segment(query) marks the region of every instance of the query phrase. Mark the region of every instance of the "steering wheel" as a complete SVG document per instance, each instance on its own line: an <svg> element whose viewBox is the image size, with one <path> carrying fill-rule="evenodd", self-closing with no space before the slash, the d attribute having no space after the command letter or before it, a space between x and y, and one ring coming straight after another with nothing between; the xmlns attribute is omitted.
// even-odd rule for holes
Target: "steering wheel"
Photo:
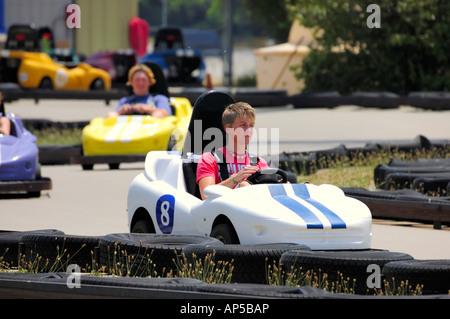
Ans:
<svg viewBox="0 0 450 319"><path fill-rule="evenodd" d="M288 178L287 174L284 170L277 168L268 168L266 169L262 169L256 172L246 179L248 181L253 184L278 183L278 177L275 175L280 175L282 178L282 183L288 183Z"/></svg>

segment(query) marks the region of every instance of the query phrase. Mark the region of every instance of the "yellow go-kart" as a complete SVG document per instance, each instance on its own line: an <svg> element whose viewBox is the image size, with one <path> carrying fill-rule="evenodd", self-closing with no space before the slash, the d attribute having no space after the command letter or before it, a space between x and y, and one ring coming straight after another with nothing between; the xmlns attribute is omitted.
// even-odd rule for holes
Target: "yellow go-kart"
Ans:
<svg viewBox="0 0 450 319"><path fill-rule="evenodd" d="M150 151L157 150L172 150L181 151L182 144L189 122L192 110L190 102L185 98L171 98L171 104L175 110L175 114L161 119L153 117L149 115L126 115L110 118L96 118L91 121L89 125L84 128L82 134L82 142L84 155L113 155L136 154L146 154Z"/></svg>
<svg viewBox="0 0 450 319"><path fill-rule="evenodd" d="M172 115L161 119L146 115L125 115L109 118L95 118L82 130L82 150L83 154L78 161L72 160L72 163L80 163L84 169L92 169L95 163L107 163L111 169L116 169L121 162L129 162L144 161L147 152L158 150L178 151L182 150L192 113L192 107L190 101L183 97L171 97L169 101L172 108ZM169 95L164 76L160 68L152 63L151 67L157 81L155 87L151 86L151 93L157 93Z"/></svg>
<svg viewBox="0 0 450 319"><path fill-rule="evenodd" d="M29 52L17 50L1 50L0 55L4 69L1 74L13 82L17 82L22 88L33 89L41 88L42 89L67 90L109 90L111 87L111 80L109 74L105 71L91 66L85 63L79 63L76 67L70 68L54 61L48 54L41 52Z"/></svg>

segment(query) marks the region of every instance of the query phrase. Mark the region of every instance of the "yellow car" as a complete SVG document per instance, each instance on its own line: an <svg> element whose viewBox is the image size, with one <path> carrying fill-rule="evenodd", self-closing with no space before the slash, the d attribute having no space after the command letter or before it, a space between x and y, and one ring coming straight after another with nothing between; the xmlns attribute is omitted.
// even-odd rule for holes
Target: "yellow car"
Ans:
<svg viewBox="0 0 450 319"><path fill-rule="evenodd" d="M192 107L190 101L186 98L177 97L169 99L174 111L173 115L161 119L146 115L125 115L109 118L95 118L82 130L82 139L83 153L85 157L103 155L144 155L151 151L158 150L166 150L181 151L189 124L192 112Z"/></svg>
<svg viewBox="0 0 450 319"><path fill-rule="evenodd" d="M109 90L111 87L111 80L109 74L105 71L91 66L85 63L80 63L75 67L69 68L52 60L50 56L45 53L39 52L30 52L15 50L0 50L0 57L5 68L2 72L8 72L10 78L16 78L18 84L24 88L34 89L36 88L62 90Z"/></svg>

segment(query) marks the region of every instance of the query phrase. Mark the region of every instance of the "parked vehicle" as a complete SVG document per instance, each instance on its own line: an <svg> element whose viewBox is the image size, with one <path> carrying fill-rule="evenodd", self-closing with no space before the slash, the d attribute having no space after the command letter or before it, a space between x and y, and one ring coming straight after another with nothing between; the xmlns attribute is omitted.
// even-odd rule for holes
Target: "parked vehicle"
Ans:
<svg viewBox="0 0 450 319"><path fill-rule="evenodd" d="M95 68L85 63L69 64L66 57L61 63L58 62L59 52L54 47L51 30L43 29L39 32L30 26L24 25L14 25L9 28L5 49L0 52L0 82L7 82L18 83L22 88L31 89L79 90L109 90L111 86L111 80L109 74L101 69Z"/></svg>
<svg viewBox="0 0 450 319"><path fill-rule="evenodd" d="M84 62L92 66L103 70L109 73L111 79L112 87L123 88L128 79L128 72L131 67L136 64L136 58L132 50L115 50L113 51L107 51L97 52L93 54L86 58L83 62Z"/></svg>
<svg viewBox="0 0 450 319"><path fill-rule="evenodd" d="M143 56L140 63L151 62L158 64L162 68L169 85L201 85L205 77L205 64L202 51L188 48L185 45L181 29L173 27L160 28L155 36L154 51Z"/></svg>

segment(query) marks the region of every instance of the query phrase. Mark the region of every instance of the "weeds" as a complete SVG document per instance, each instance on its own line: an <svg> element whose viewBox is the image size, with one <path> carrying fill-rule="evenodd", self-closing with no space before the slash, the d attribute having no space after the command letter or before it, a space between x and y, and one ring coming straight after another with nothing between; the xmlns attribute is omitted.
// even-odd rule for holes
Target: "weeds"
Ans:
<svg viewBox="0 0 450 319"><path fill-rule="evenodd" d="M269 285L278 286L302 287L307 286L318 288L331 293L356 294L356 289L357 279L344 276L342 272L337 272L336 280L330 280L330 276L326 273L322 273L321 268L317 271L313 270L302 270L302 267L296 268L292 266L287 270L284 270L280 262L274 262L273 265L267 265L267 282ZM394 277L390 281L385 279L383 281L382 287L371 290L374 295L385 296L417 296L422 295L423 289L423 285L417 285L413 287L406 281L397 282Z"/></svg>
<svg viewBox="0 0 450 319"><path fill-rule="evenodd" d="M130 255L126 249L121 250L119 242L114 243L114 248L111 252L111 247L107 246L107 263L102 267L101 271L116 276L127 276L148 277L157 276L155 269L156 265L152 262L151 257L154 251L149 249L148 244L144 249L141 241L139 247L138 252Z"/></svg>
<svg viewBox="0 0 450 319"><path fill-rule="evenodd" d="M230 263L221 261L215 261L215 250L212 254L207 254L203 261L194 254L192 256L193 261L191 263L183 253L179 258L177 254L177 258L173 260L176 266L176 276L179 277L192 278L200 280L207 283L231 283L232 273L234 268L233 263L233 259Z"/></svg>
<svg viewBox="0 0 450 319"><path fill-rule="evenodd" d="M384 295L391 296L415 296L422 295L423 290L424 286L418 284L414 287L410 285L408 280L398 282L394 277L389 280L383 279L383 289L375 289L375 294L380 296Z"/></svg>
<svg viewBox="0 0 450 319"><path fill-rule="evenodd" d="M179 255L174 251L176 257L172 260L174 264L174 269L162 269L159 274L155 269L155 265L151 259L154 251L141 245L142 252L130 255L125 250L120 250L120 243L116 242L113 251L108 248L108 264L100 266L94 258L95 254L91 250L91 264L82 269L83 273L88 273L93 276L109 276L187 278L197 279L209 284L226 283L231 283L232 275L234 269L233 262L215 261L215 252L205 255L203 260L194 254L190 259L183 254ZM268 285L298 287L310 286L324 290L331 293L355 294L356 280L345 276L341 272L337 272L336 279L330 281L330 276L320 270L304 270L300 267L291 267L287 270L281 265L281 261L274 261L272 265L266 265L266 280ZM67 250L58 246L55 260L51 263L50 259L45 259L32 251L27 254L20 254L18 267L12 267L3 259L8 250L7 248L0 258L0 272L42 273L65 272L73 256L67 255ZM383 280L383 288L373 290L375 295L400 296L415 295L422 295L423 285L412 286L406 281L397 282L393 277L391 281Z"/></svg>
<svg viewBox="0 0 450 319"><path fill-rule="evenodd" d="M312 269L303 271L302 267L296 268L292 266L286 271L278 260L278 263L274 261L273 265L266 265L267 273L266 271L267 279L267 284L275 286L285 286L296 287L309 286L321 289L333 293L337 293L354 294L356 281L355 279L345 278L341 272L337 272L337 279L333 281L330 280L328 273L322 273L321 268L317 271Z"/></svg>

